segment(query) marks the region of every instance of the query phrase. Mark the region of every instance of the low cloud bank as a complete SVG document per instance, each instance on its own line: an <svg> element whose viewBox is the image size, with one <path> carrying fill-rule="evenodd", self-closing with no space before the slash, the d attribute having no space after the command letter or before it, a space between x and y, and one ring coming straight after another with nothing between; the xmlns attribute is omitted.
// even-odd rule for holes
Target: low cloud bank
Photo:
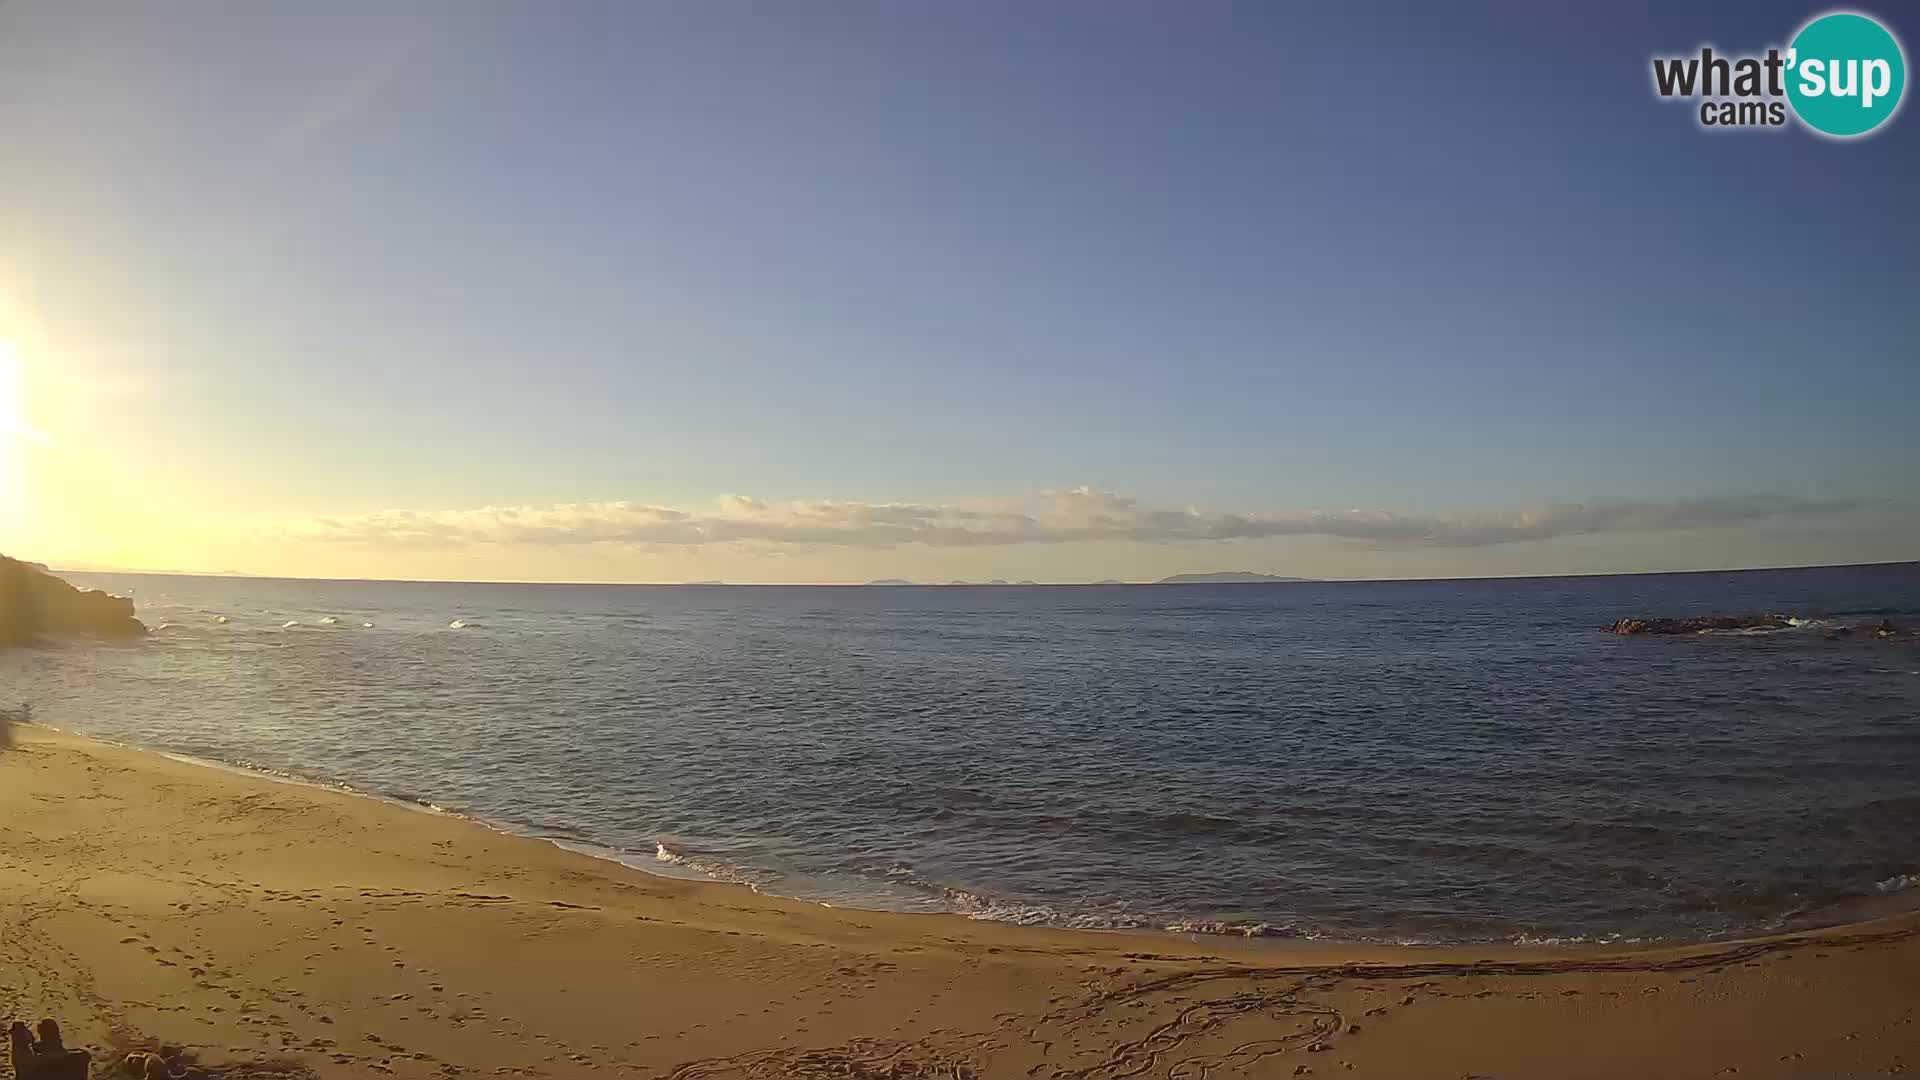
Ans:
<svg viewBox="0 0 1920 1080"><path fill-rule="evenodd" d="M287 526L291 539L374 546L453 547L480 544L547 546L594 544L710 545L740 542L886 548L906 544L952 547L1103 541L1158 543L1319 536L1387 544L1470 547L1608 533L1676 531L1829 516L1857 508L1859 501L1760 495L1661 500L1598 500L1559 503L1507 511L1428 514L1356 509L1223 513L1149 507L1124 496L1080 488L998 503L962 505L828 501L769 502L742 496L724 496L708 509L686 510L625 501L438 511L400 510L318 517Z"/></svg>

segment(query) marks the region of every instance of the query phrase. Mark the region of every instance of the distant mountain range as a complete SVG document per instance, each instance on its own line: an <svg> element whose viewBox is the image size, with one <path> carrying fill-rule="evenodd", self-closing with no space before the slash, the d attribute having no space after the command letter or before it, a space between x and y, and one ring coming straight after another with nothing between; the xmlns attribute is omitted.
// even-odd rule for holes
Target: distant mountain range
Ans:
<svg viewBox="0 0 1920 1080"><path fill-rule="evenodd" d="M969 586L973 585L1006 586L1010 585L1031 586L1041 584L1032 580L1022 580L1014 583L1004 579L995 579L985 582L973 582L957 579L944 583L951 586ZM917 583L903 579L879 579L867 582L866 585L879 585L886 586L909 585ZM934 581L927 584L940 584Z"/></svg>
<svg viewBox="0 0 1920 1080"><path fill-rule="evenodd" d="M1312 580L1307 578L1279 576L1247 571L1224 571L1224 572L1177 574L1159 580L1156 584L1197 584L1302 582Z"/></svg>
<svg viewBox="0 0 1920 1080"><path fill-rule="evenodd" d="M1287 583L1311 581L1315 579L1271 575L1247 571L1226 571L1209 573L1177 574L1149 584ZM1040 584L1031 580L1022 580L1016 583L1001 579L994 579L983 583L955 580L946 583L955 586L963 586L981 584L996 586L1015 584L1022 586L1032 586ZM916 584L906 579L888 578L865 582L871 586L899 586ZM1130 584L1113 578L1089 583L1098 585Z"/></svg>

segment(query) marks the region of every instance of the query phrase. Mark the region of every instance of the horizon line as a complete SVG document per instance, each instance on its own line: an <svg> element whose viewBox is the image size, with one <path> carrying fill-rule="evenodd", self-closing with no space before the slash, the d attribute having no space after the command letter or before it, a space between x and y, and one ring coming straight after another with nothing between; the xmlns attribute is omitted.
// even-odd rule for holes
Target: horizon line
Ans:
<svg viewBox="0 0 1920 1080"><path fill-rule="evenodd" d="M140 576L219 578L230 580L387 584L442 584L662 588L1056 588L1262 585L1275 586L1473 581L1511 581L1663 576L1920 566L1920 558L1864 562L1799 564L1646 571L1349 578L1301 578L1261 581L1171 582L1156 580L989 582L844 581L840 582L613 581L573 580L385 578L289 576L245 573L111 568L63 568L48 562L49 571L58 574L118 574ZM1191 573L1265 573L1257 571L1198 571L1167 575L1180 576Z"/></svg>

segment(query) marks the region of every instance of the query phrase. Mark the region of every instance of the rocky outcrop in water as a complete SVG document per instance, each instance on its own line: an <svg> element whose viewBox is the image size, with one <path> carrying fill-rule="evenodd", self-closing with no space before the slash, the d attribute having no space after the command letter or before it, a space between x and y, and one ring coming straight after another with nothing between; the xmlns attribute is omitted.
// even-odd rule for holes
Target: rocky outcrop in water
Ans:
<svg viewBox="0 0 1920 1080"><path fill-rule="evenodd" d="M43 637L77 636L116 639L134 638L144 634L147 629L135 618L132 600L99 591L78 589L52 574L40 565L0 556L0 647L28 645Z"/></svg>
<svg viewBox="0 0 1920 1080"><path fill-rule="evenodd" d="M1793 625L1792 619L1783 615L1744 615L1740 616L1706 616L1675 618L1622 618L1604 630L1621 635L1671 635L1694 634L1709 631L1750 630L1779 630Z"/></svg>
<svg viewBox="0 0 1920 1080"><path fill-rule="evenodd" d="M1882 619L1875 625L1853 625L1837 623L1832 617L1801 619L1783 615L1704 616L1675 618L1623 618L1601 629L1605 632L1621 635L1682 635L1734 631L1773 631L1794 628L1826 628L1825 640L1836 640L1858 636L1882 640L1914 638L1914 632L1897 626L1891 619Z"/></svg>

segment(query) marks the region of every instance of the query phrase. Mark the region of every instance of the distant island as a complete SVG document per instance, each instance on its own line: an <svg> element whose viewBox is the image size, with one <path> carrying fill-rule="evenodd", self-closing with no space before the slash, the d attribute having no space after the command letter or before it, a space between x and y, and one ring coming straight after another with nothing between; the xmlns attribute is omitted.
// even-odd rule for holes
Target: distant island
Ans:
<svg viewBox="0 0 1920 1080"><path fill-rule="evenodd" d="M1222 571L1224 572L1179 574L1163 578L1150 584L1298 583L1312 581L1317 579L1272 575L1248 571ZM1042 585L1037 581L1024 579L1017 582L996 578L982 583L958 579L946 583L952 586L1010 586L1033 587ZM900 586L916 584L908 579L888 578L868 581L863 584L870 586ZM1105 579L1087 583L1095 585L1120 585L1129 583L1116 579Z"/></svg>
<svg viewBox="0 0 1920 1080"><path fill-rule="evenodd" d="M1274 583L1305 582L1313 579L1271 575L1246 571L1223 571L1225 572L1177 574L1160 579L1156 584L1211 584L1234 583Z"/></svg>

